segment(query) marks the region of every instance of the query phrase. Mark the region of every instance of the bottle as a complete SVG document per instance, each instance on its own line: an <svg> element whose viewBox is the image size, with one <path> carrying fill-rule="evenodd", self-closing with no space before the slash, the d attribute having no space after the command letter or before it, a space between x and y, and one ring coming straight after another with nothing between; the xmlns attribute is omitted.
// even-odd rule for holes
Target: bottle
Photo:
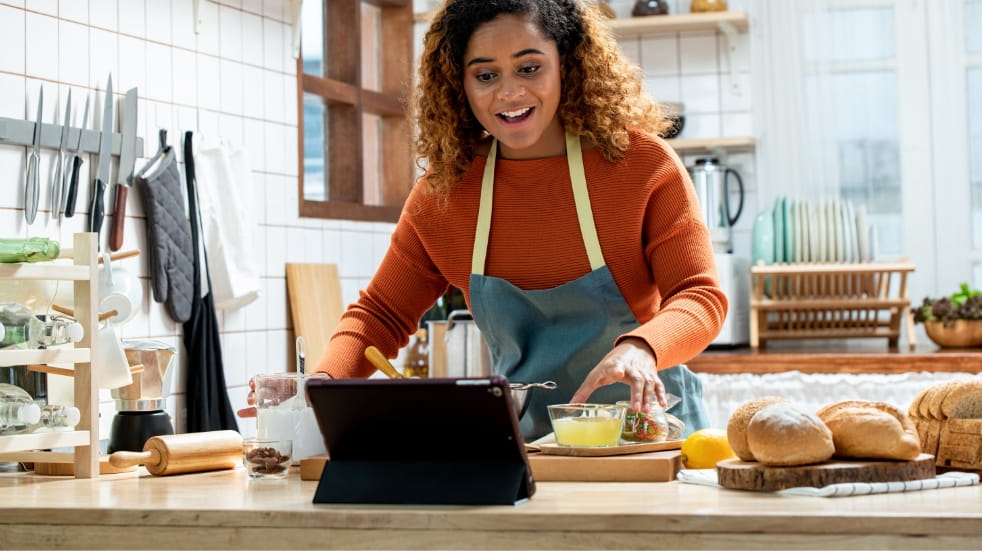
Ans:
<svg viewBox="0 0 982 551"><path fill-rule="evenodd" d="M47 238L35 237L29 238L0 239L0 263L38 262L54 260L60 255L60 246L58 242Z"/></svg>
<svg viewBox="0 0 982 551"><path fill-rule="evenodd" d="M64 430L71 430L80 422L81 418L80 410L73 406L58 404L49 404L40 408L40 419L29 428L29 432L44 432Z"/></svg>
<svg viewBox="0 0 982 551"><path fill-rule="evenodd" d="M32 349L71 342L77 342L82 339L83 331L81 324L70 320L59 318L43 321L36 317L30 309L19 303L8 302L0 304L0 349Z"/></svg>
<svg viewBox="0 0 982 551"><path fill-rule="evenodd" d="M420 328L410 341L409 346L406 352L403 367L403 372L406 377L428 378L428 364L429 352L426 329Z"/></svg>
<svg viewBox="0 0 982 551"><path fill-rule="evenodd" d="M667 15L669 12L668 3L664 0L638 0L635 4L632 10L632 16L638 17L640 16L663 15Z"/></svg>
<svg viewBox="0 0 982 551"><path fill-rule="evenodd" d="M26 391L18 387L0 382L0 435L16 434L27 431L41 419L41 409Z"/></svg>

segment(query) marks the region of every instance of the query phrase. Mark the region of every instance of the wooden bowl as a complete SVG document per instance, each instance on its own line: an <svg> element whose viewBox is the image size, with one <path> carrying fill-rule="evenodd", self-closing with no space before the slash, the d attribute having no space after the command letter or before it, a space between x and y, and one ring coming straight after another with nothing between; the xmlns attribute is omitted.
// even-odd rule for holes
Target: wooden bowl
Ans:
<svg viewBox="0 0 982 551"><path fill-rule="evenodd" d="M942 321L924 321L927 336L940 347L962 348L982 346L982 320L957 320L947 328Z"/></svg>

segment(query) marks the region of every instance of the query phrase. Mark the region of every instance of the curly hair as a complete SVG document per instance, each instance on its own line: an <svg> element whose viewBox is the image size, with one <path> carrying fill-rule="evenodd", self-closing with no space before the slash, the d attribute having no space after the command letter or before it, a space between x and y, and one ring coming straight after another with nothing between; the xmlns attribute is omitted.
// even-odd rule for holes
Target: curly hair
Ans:
<svg viewBox="0 0 982 551"><path fill-rule="evenodd" d="M425 181L429 192L445 193L455 185L470 166L477 147L487 134L470 109L464 90L464 56L468 42L477 28L503 14L523 15L534 22L543 35L556 43L561 59L562 92L557 115L567 131L593 141L610 162L619 159L630 145L628 127L653 134L663 133L671 124L661 106L643 91L640 69L625 58L596 8L587 6L580 0L447 0L435 14L425 35L419 70L419 78L412 107L417 133L416 153L418 166L427 170Z"/></svg>

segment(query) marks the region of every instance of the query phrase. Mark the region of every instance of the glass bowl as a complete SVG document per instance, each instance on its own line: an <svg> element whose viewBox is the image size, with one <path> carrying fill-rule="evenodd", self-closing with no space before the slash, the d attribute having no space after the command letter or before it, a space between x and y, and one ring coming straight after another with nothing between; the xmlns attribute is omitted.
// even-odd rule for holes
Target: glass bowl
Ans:
<svg viewBox="0 0 982 551"><path fill-rule="evenodd" d="M573 447L608 447L618 445L622 430L627 409L624 405L610 404L559 404L547 406L557 445Z"/></svg>
<svg viewBox="0 0 982 551"><path fill-rule="evenodd" d="M243 441L243 463L250 477L255 478L286 478L292 459L292 440L272 440L248 439Z"/></svg>
<svg viewBox="0 0 982 551"><path fill-rule="evenodd" d="M621 439L627 442L663 442L667 440L669 429L668 421L664 409L657 405L652 406L649 412L639 412L630 407L630 401L620 401L616 403L627 408Z"/></svg>

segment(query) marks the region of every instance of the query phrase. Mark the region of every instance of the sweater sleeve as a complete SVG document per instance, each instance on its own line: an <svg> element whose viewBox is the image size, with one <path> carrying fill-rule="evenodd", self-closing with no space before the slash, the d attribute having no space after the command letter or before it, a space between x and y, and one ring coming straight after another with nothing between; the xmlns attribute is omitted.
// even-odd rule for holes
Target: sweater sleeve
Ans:
<svg viewBox="0 0 982 551"><path fill-rule="evenodd" d="M666 369L687 361L702 352L719 333L728 310L728 301L720 286L709 232L701 217L693 186L679 157L669 150L672 162L664 164L653 172L643 228L644 238L644 254L660 298L648 319L639 319L641 326L619 338L638 337L648 343L655 355L658 369Z"/></svg>
<svg viewBox="0 0 982 551"><path fill-rule="evenodd" d="M315 369L337 378L368 377L376 370L364 357L364 351L370 344L376 347L388 358L393 359L417 329L420 318L448 288L448 283L434 265L406 212L414 204L412 194L396 227L388 249L372 279L366 288L360 291L358 301L348 306Z"/></svg>

